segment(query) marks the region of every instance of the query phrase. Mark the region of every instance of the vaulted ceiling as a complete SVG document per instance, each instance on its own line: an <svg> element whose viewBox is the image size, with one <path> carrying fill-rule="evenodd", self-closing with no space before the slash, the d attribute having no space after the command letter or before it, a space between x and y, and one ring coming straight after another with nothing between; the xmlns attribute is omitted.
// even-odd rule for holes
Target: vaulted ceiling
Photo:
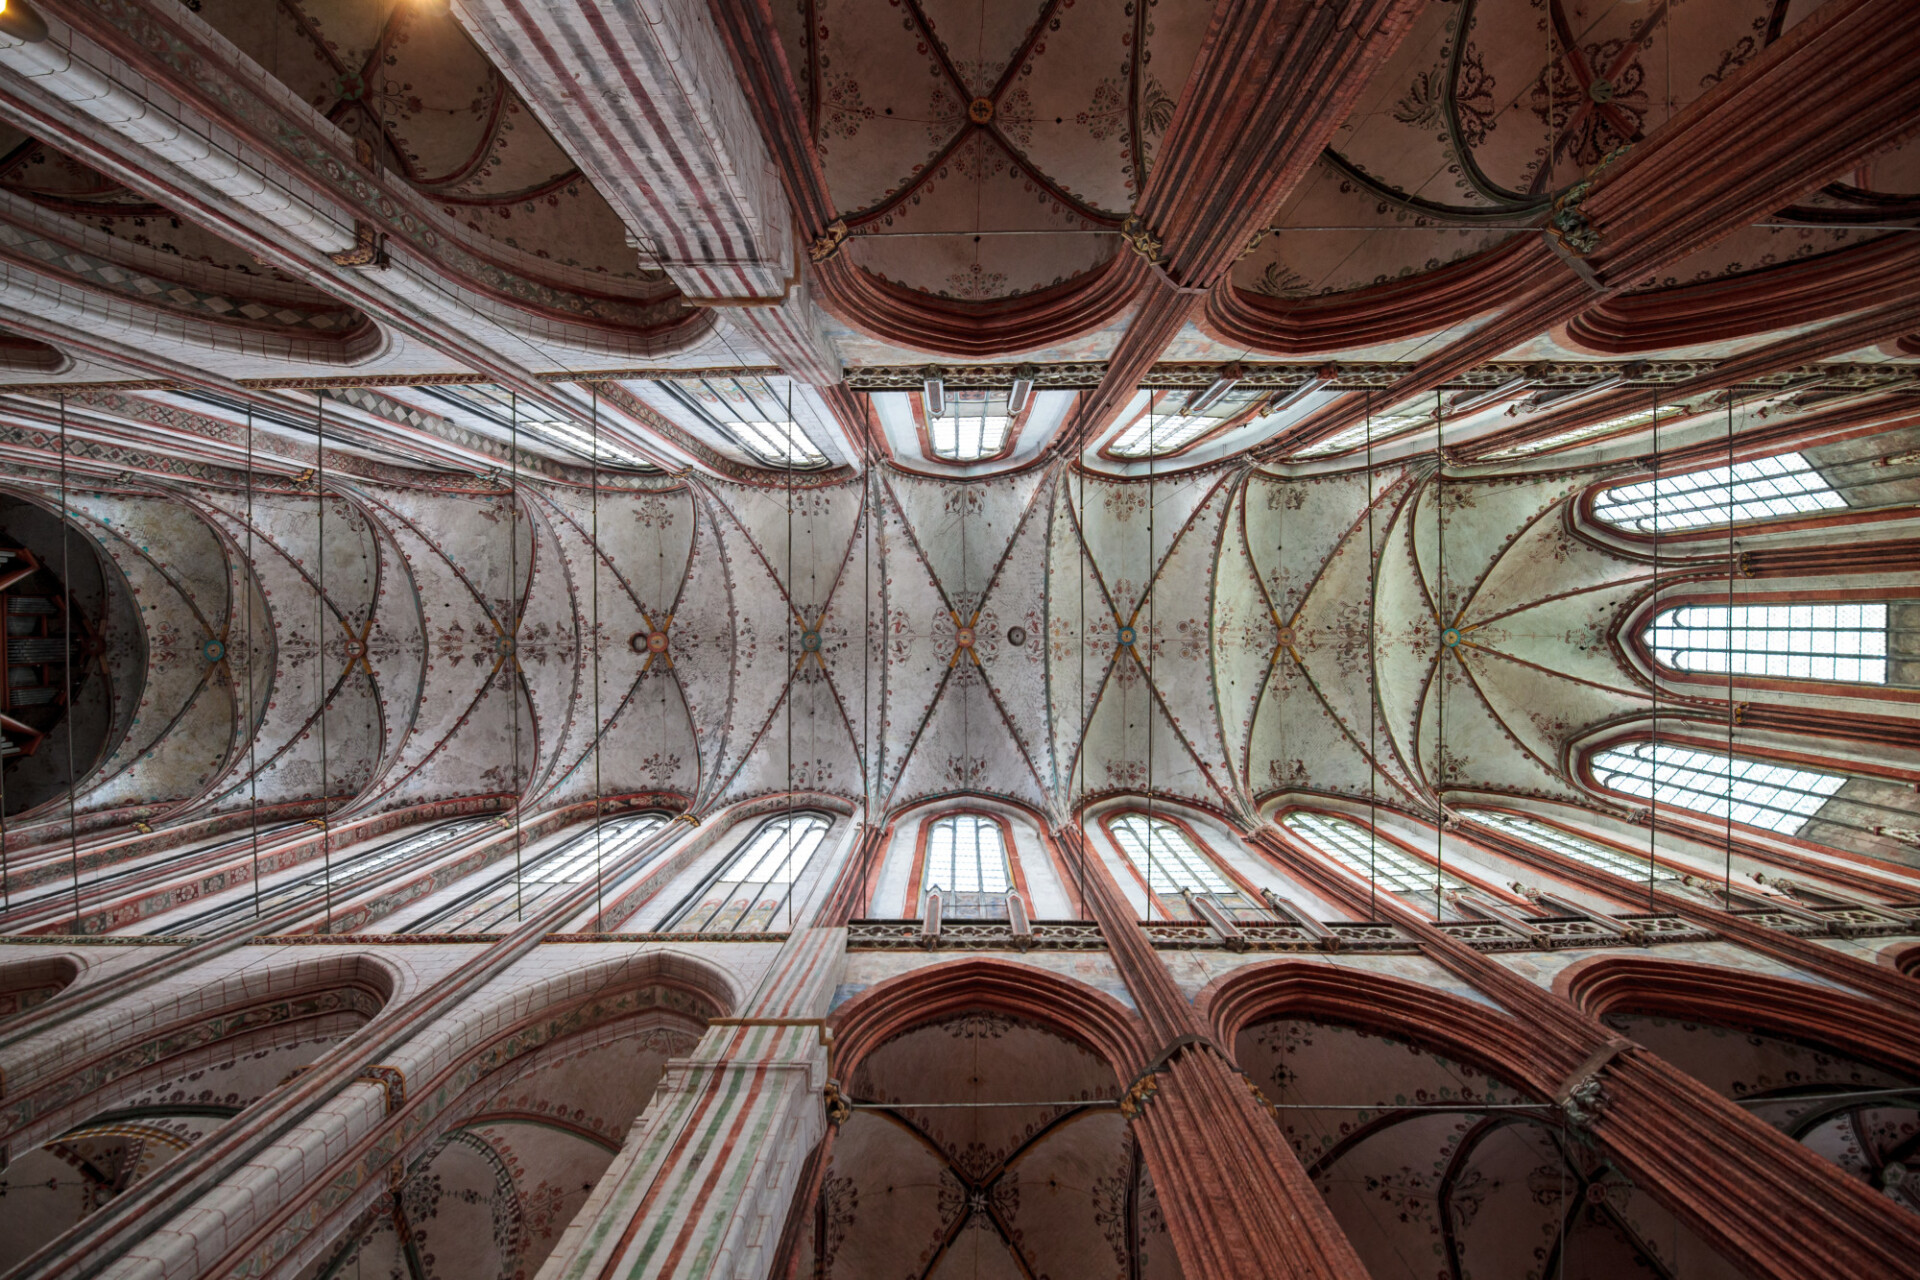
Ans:
<svg viewBox="0 0 1920 1280"><path fill-rule="evenodd" d="M1288 479L1236 464L1152 481L1096 479L1054 466L960 484L881 468L860 479L788 490L693 480L601 493L528 482L430 490L341 479L322 501L310 487L194 493L155 486L71 494L77 524L139 599L138 650L122 634L119 663L145 661L113 684L125 727L79 793L81 813L148 821L316 803L323 794L355 814L480 793L543 807L600 795L655 795L706 813L741 799L800 790L894 811L939 796L983 793L1063 817L1081 800L1147 790L1244 821L1281 795L1344 796L1428 814L1441 792L1589 801L1570 752L1591 731L1646 717L1654 693L1618 631L1656 585L1645 553L1609 542L1577 513L1584 475L1444 481L1426 465ZM1720 564L1709 547L1666 560L1669 580ZM1690 714L1686 691L1664 690L1668 718Z"/></svg>
<svg viewBox="0 0 1920 1280"><path fill-rule="evenodd" d="M1909 503L1920 267L1910 8L1877 0L1703 0L1685 5L1382 0L1347 5L820 0L654 7L595 0L48 6L48 39L1 46L0 449L26 502L65 509L138 606L109 662L117 718L79 800L95 822L331 802L359 810L481 794L554 804L599 790L673 795L697 810L796 787L888 808L972 790L1059 814L1083 798L1147 788L1244 820L1282 794L1367 797L1426 814L1443 793L1583 799L1575 746L1647 713L1653 688L1619 629L1654 587L1644 547L1591 526L1578 495L1601 480L1786 448L1853 449L1896 470L1848 489L1856 507ZM1000 458L951 464L928 454L929 386L1008 395L1045 397ZM1142 412L1201 423L1192 443L1158 457L1108 447ZM1726 551L1674 553L1705 578Z"/></svg>

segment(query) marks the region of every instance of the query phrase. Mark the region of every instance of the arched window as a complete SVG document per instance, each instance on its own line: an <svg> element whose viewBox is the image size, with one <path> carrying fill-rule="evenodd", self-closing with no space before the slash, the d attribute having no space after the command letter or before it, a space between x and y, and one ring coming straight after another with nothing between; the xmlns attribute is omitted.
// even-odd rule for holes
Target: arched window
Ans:
<svg viewBox="0 0 1920 1280"><path fill-rule="evenodd" d="M1677 671L1734 674L1768 677L1885 684L1888 667L1887 605L1879 602L1736 605L1683 605L1660 612L1642 637L1659 662Z"/></svg>
<svg viewBox="0 0 1920 1280"><path fill-rule="evenodd" d="M927 415L927 438L933 455L944 460L966 463L999 456L1005 450L1015 415L1008 409L1008 393L1002 390L954 389L946 391L942 413Z"/></svg>
<svg viewBox="0 0 1920 1280"><path fill-rule="evenodd" d="M332 853L328 858L304 861L296 872L261 887L257 901L250 889L217 899L213 905L186 916L164 916L147 936L169 936L212 932L308 902L317 913L329 898L338 900L343 893L404 862L435 850L441 850L489 825L491 819L477 818L446 822L386 840Z"/></svg>
<svg viewBox="0 0 1920 1280"><path fill-rule="evenodd" d="M1787 453L1768 458L1609 488L1597 495L1593 510L1597 520L1638 533L1668 533L1727 523L1777 519L1793 515L1846 508L1847 503L1801 454Z"/></svg>
<svg viewBox="0 0 1920 1280"><path fill-rule="evenodd" d="M781 380L749 377L657 381L660 390L691 411L762 464L769 467L805 469L824 466L827 460L791 413L795 389Z"/></svg>
<svg viewBox="0 0 1920 1280"><path fill-rule="evenodd" d="M761 824L739 848L670 910L660 931L690 933L733 933L765 931L775 927L780 911L786 906L794 883L800 878L832 825L828 817L810 811L772 817Z"/></svg>
<svg viewBox="0 0 1920 1280"><path fill-rule="evenodd" d="M1302 812L1288 815L1281 824L1318 851L1391 893L1432 895L1436 889L1464 889L1470 887L1441 868L1429 865L1389 841L1383 840L1362 825L1340 818Z"/></svg>
<svg viewBox="0 0 1920 1280"><path fill-rule="evenodd" d="M1595 841L1576 836L1544 823L1500 812L1484 810L1468 810L1473 820L1522 841L1537 845L1593 868L1644 886L1649 880L1648 859L1627 853ZM1681 873L1668 864L1655 862L1653 872L1654 882L1672 882L1680 879Z"/></svg>
<svg viewBox="0 0 1920 1280"><path fill-rule="evenodd" d="M1265 915L1221 874L1220 870L1180 824L1164 819L1135 813L1119 816L1108 825L1113 837L1167 915L1173 918L1193 918L1183 893L1210 894L1230 915L1264 919Z"/></svg>
<svg viewBox="0 0 1920 1280"><path fill-rule="evenodd" d="M1005 897L1010 887L1010 867L1003 830L995 820L982 814L956 814L935 821L927 828L922 894L938 889L942 894L943 918L999 918L1005 914Z"/></svg>
<svg viewBox="0 0 1920 1280"><path fill-rule="evenodd" d="M427 904L427 913L405 925L403 933L481 933L511 928L544 899L593 878L597 870L620 859L669 820L664 814L650 813L610 819L528 859L519 866L497 864L458 883L441 902Z"/></svg>
<svg viewBox="0 0 1920 1280"><path fill-rule="evenodd" d="M1727 818L1784 835L1794 835L1846 783L1846 777L1649 741L1641 741L1597 752L1590 760L1594 779L1603 788L1723 819Z"/></svg>
<svg viewBox="0 0 1920 1280"><path fill-rule="evenodd" d="M1185 408L1205 393L1199 390L1185 393L1162 391L1142 393L1137 416L1116 435L1106 451L1115 457L1126 459L1166 456L1183 450L1206 435L1233 422L1269 395L1264 389L1248 388L1229 391L1194 412Z"/></svg>

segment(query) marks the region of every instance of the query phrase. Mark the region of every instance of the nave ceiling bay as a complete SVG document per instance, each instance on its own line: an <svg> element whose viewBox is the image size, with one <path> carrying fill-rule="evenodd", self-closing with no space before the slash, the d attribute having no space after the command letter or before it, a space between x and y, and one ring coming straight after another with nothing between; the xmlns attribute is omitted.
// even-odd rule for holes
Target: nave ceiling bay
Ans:
<svg viewBox="0 0 1920 1280"><path fill-rule="evenodd" d="M1664 553L1591 519L1591 473L1447 478L1428 459L1366 471L1289 478L1235 464L1148 480L1107 479L1056 466L960 483L878 467L862 477L787 489L667 478L596 492L521 476L425 490L341 475L255 486L80 483L65 495L73 532L140 604L108 627L118 737L83 767L73 806L81 828L243 813L355 816L482 795L532 811L608 796L650 797L700 815L752 797L813 793L889 812L950 794L998 797L1061 821L1079 802L1144 791L1245 822L1284 797L1332 797L1430 815L1437 797L1528 797L1596 805L1574 748L1660 710L1636 629L1658 590L1726 591L1724 541L1670 541ZM1723 691L1660 677L1663 732L1724 733ZM1755 588L1788 592L1832 578L1794 558L1821 534L1797 524L1740 546L1781 548ZM1915 479L1874 465L1913 446L1906 431L1848 445L1882 502L1911 501ZM65 798L9 816L11 841L65 831ZM1778 707L1847 709L1849 698L1817 689L1751 695ZM14 499L46 508L60 499L49 484ZM1772 741L1757 716L1742 741Z"/></svg>

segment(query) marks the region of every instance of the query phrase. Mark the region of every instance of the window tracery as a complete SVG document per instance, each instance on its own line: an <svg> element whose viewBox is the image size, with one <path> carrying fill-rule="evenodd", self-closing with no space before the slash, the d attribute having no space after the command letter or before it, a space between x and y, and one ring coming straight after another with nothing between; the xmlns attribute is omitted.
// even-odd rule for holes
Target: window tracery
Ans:
<svg viewBox="0 0 1920 1280"><path fill-rule="evenodd" d="M808 811L775 816L764 821L739 847L670 911L659 931L678 933L736 933L765 931L775 927L795 883L815 855L832 823L826 816Z"/></svg>
<svg viewBox="0 0 1920 1280"><path fill-rule="evenodd" d="M1306 812L1289 814L1281 824L1320 852L1391 893L1433 893L1437 884L1441 889L1466 889L1470 887L1443 869L1427 865L1392 842L1380 839L1378 835L1349 820Z"/></svg>
<svg viewBox="0 0 1920 1280"><path fill-rule="evenodd" d="M1591 759L1592 775L1602 788L1758 827L1784 835L1795 835L1846 782L1845 777L1652 741L1641 741L1597 752Z"/></svg>
<svg viewBox="0 0 1920 1280"><path fill-rule="evenodd" d="M1741 605L1683 605L1660 612L1643 634L1644 641L1662 664L1679 671L1755 676L1878 684L1887 682L1887 605L1878 602Z"/></svg>
<svg viewBox="0 0 1920 1280"><path fill-rule="evenodd" d="M664 392L762 464L769 467L807 469L825 466L827 459L793 415L793 388L777 388L766 378L704 379L685 381L660 380L657 384Z"/></svg>
<svg viewBox="0 0 1920 1280"><path fill-rule="evenodd" d="M209 933L306 903L314 908L412 858L447 846L489 825L490 819L476 818L446 822L385 841L337 852L316 866L312 861L302 864L302 870L254 894L245 891L184 917L165 916L145 933L149 936L177 936Z"/></svg>
<svg viewBox="0 0 1920 1280"><path fill-rule="evenodd" d="M984 814L955 814L940 818L929 825L926 834L926 857L920 890L922 897L937 890L942 893L942 916L974 919L986 915L999 916L1004 909L1004 900L1011 887L1010 865L1004 832L998 822Z"/></svg>
<svg viewBox="0 0 1920 1280"><path fill-rule="evenodd" d="M946 392L943 411L937 414L928 413L926 421L930 450L933 456L947 461L969 463L997 457L1005 451L1016 415L1010 410L1007 391L980 389L953 389Z"/></svg>
<svg viewBox="0 0 1920 1280"><path fill-rule="evenodd" d="M1537 845L1593 868L1641 885L1649 880L1648 860L1564 831L1544 823L1492 810L1468 810L1469 815L1477 822L1520 840ZM1677 882L1682 875L1671 866L1655 860L1651 877L1657 882Z"/></svg>
<svg viewBox="0 0 1920 1280"><path fill-rule="evenodd" d="M541 902L591 878L597 869L622 857L668 821L664 814L651 813L609 819L543 852L519 866L495 867L470 878L477 882L424 917L407 925L405 933L485 933L513 926Z"/></svg>
<svg viewBox="0 0 1920 1280"><path fill-rule="evenodd" d="M1594 517L1614 527L1645 534L1677 532L1720 524L1766 520L1846 508L1848 504L1801 453L1791 452L1771 457L1605 489L1595 498Z"/></svg>

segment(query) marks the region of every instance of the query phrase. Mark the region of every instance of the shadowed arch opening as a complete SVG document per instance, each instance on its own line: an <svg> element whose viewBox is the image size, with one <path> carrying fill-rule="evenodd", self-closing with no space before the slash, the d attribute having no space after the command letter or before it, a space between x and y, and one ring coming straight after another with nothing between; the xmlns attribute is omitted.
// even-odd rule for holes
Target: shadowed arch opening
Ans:
<svg viewBox="0 0 1920 1280"><path fill-rule="evenodd" d="M1576 965L1559 979L1565 994L1618 1031L1911 1212L1920 1212L1920 1193L1909 1171L1920 1156L1920 1029L1880 1005L1814 984L1701 964L1600 957Z"/></svg>
<svg viewBox="0 0 1920 1280"><path fill-rule="evenodd" d="M51 999L75 980L81 972L80 965L69 956L54 956L11 962L0 966L0 1024Z"/></svg>
<svg viewBox="0 0 1920 1280"><path fill-rule="evenodd" d="M817 1276L1102 1274L1181 1275L1147 1163L1117 1103L1145 1049L1131 1015L1103 993L1032 966L971 959L900 975L857 996L835 1019L838 1083L850 1111L814 1154L804 1195L796 1201L783 1246L800 1267Z"/></svg>
<svg viewBox="0 0 1920 1280"><path fill-rule="evenodd" d="M88 1043L87 1027L61 1028L74 1042L71 1057L43 1056L56 1062L41 1078L13 1082L0 1140L13 1158L0 1174L7 1190L7 1213L0 1216L0 1269L14 1265L218 1130L265 1096L298 1077L374 1018L392 997L396 983L385 966L360 956L333 956L288 966L274 974L244 973L178 999L175 1009L184 1015L156 1025L125 1019L120 1030Z"/></svg>
<svg viewBox="0 0 1920 1280"><path fill-rule="evenodd" d="M1556 1090L1526 1028L1500 1013L1429 988L1338 967L1285 962L1242 970L1203 990L1200 1004L1252 1084L1274 1107L1275 1123L1376 1279L1647 1275L1689 1280L1740 1275L1551 1102Z"/></svg>
<svg viewBox="0 0 1920 1280"><path fill-rule="evenodd" d="M406 1081L406 1098L437 1096L444 1102L401 1152L407 1177L395 1196L370 1186L335 1213L304 1250L303 1280L387 1274L419 1276L530 1276L538 1272L624 1145L640 1141L636 1120L651 1103L669 1061L692 1054L711 1019L732 1010L739 995L721 972L684 956L659 952L636 955L544 982L478 1011L474 1025L488 1029L432 1079Z"/></svg>

